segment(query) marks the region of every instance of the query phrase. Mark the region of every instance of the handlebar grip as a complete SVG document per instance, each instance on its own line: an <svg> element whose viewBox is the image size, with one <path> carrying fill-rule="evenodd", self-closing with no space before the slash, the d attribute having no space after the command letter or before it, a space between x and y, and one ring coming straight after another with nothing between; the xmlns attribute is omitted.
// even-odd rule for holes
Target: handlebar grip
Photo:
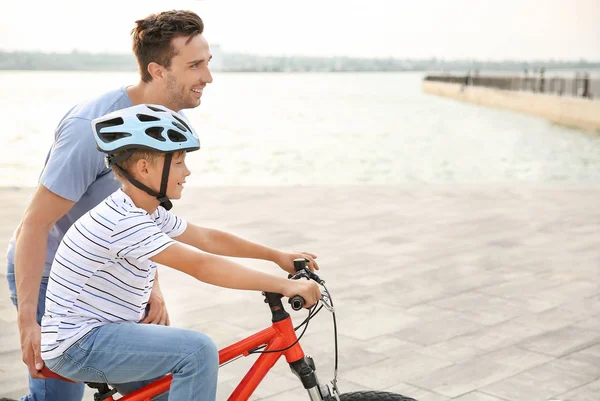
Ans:
<svg viewBox="0 0 600 401"><path fill-rule="evenodd" d="M289 303L291 304L292 309L296 311L300 310L304 307L305 303L305 302L304 298L298 295L289 299Z"/></svg>

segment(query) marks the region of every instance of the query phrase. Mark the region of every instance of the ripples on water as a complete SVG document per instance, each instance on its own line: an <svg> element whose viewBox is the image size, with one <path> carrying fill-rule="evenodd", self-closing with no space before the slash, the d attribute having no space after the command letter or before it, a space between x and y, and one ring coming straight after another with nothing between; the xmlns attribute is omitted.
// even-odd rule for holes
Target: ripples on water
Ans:
<svg viewBox="0 0 600 401"><path fill-rule="evenodd" d="M205 91L202 106L185 112L200 134L202 150L189 157L192 173L188 180L191 185L240 185L395 184L411 182L600 182L600 137L554 125L544 120L507 111L481 107L421 93L421 73L261 74L220 73ZM117 87L135 82L137 76L131 73L89 72L0 72L0 108L3 118L4 151L0 164L0 185L21 186L35 185L58 121L74 103Z"/></svg>

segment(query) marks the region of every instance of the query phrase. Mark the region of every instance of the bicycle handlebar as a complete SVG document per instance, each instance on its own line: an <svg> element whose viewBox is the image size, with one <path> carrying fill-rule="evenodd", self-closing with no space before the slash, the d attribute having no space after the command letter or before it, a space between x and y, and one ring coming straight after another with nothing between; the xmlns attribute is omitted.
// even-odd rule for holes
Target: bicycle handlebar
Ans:
<svg viewBox="0 0 600 401"><path fill-rule="evenodd" d="M292 276L291 274L289 277L291 279L299 279L304 278L315 281L320 284L323 284L323 282L318 275L317 275L305 267L308 260L303 258L299 258L294 260L294 267L296 274ZM297 295L288 299L293 310L298 311L305 307L305 299L301 296Z"/></svg>

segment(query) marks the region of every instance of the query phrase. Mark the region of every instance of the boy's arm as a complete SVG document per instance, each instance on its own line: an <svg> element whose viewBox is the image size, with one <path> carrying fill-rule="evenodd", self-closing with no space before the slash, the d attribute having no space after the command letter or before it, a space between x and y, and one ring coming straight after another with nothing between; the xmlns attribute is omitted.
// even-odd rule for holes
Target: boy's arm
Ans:
<svg viewBox="0 0 600 401"><path fill-rule="evenodd" d="M304 258L308 260L308 265L312 271L320 269L316 261L317 256L311 253L305 252L286 252L278 250L256 243L249 241L229 233L218 230L200 227L187 222L187 228L183 233L175 238L176 240L192 246L206 252L218 255L236 257L268 260L277 264L284 270L290 273L294 273L293 260L299 258Z"/></svg>
<svg viewBox="0 0 600 401"><path fill-rule="evenodd" d="M174 268L192 276L201 281L221 287L244 290L253 290L280 293L287 297L301 295L306 300L306 307L310 307L321 298L319 287L314 281L304 280L290 280L277 276L253 270L222 257L200 252L189 246L176 242L150 258L154 262Z"/></svg>

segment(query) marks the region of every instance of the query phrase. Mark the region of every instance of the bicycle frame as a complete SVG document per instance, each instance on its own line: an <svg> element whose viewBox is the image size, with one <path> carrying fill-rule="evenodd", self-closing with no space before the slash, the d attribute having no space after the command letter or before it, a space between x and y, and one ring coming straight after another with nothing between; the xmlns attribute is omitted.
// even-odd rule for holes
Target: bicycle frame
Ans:
<svg viewBox="0 0 600 401"><path fill-rule="evenodd" d="M244 377L228 399L228 401L247 401L269 371L281 356L285 356L292 370L299 377L312 400L322 400L321 392L318 381L314 372L314 364L310 358L306 358L297 338L290 316L285 310L281 301L282 294L264 293L266 300L270 307L273 317L272 326L231 345L219 351L219 365L224 364L240 356L248 356L250 352L262 346L266 345L265 349ZM150 401L152 397L157 396L169 390L173 378L170 374L119 399L119 401ZM44 368L44 374L48 377L70 381ZM101 401L115 401L111 395Z"/></svg>
<svg viewBox="0 0 600 401"><path fill-rule="evenodd" d="M295 342L297 338L292 323L291 317L288 316L285 320L273 323L271 327L265 329L219 351L219 363L223 364L241 355L248 356L249 351L267 343L266 351L286 348ZM298 342L289 349L282 352L262 353L228 399L230 401L247 401L269 371L281 356L285 354L286 362L295 362L304 358L304 352ZM149 401L151 397L156 396L168 390L171 382L171 374L121 398L120 401ZM115 401L111 396L103 401Z"/></svg>

